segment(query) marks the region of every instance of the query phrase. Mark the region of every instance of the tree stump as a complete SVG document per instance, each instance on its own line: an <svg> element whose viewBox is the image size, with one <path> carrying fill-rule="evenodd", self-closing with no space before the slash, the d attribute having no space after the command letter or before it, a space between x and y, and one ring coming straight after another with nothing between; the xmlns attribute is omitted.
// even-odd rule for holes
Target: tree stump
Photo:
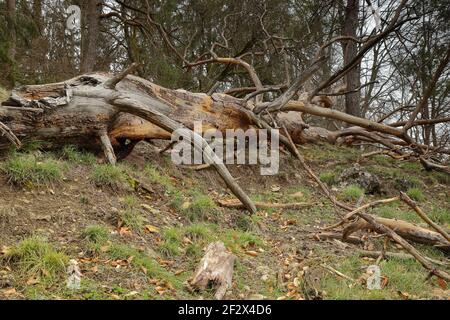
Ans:
<svg viewBox="0 0 450 320"><path fill-rule="evenodd" d="M208 245L205 256L201 260L195 274L189 282L191 288L199 290L204 290L210 286L217 288L214 297L219 300L223 298L228 288L231 288L234 263L236 257L225 248L223 242L218 241Z"/></svg>

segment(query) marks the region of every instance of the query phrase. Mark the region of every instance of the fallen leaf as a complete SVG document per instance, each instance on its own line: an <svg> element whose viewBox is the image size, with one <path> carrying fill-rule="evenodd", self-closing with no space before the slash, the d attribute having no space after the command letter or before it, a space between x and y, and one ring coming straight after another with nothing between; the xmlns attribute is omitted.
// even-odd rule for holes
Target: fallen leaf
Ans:
<svg viewBox="0 0 450 320"><path fill-rule="evenodd" d="M400 291L396 292L398 293L400 297L406 300L408 300L410 297L409 293Z"/></svg>
<svg viewBox="0 0 450 320"><path fill-rule="evenodd" d="M190 206L191 205L189 201L187 201L183 203L181 207L183 208L181 209L188 209Z"/></svg>
<svg viewBox="0 0 450 320"><path fill-rule="evenodd" d="M439 286L442 290L446 290L447 289L447 285L446 281L441 278L438 278L437 281Z"/></svg>
<svg viewBox="0 0 450 320"><path fill-rule="evenodd" d="M254 257L258 256L258 252L249 250L250 251L246 251L245 253L250 256Z"/></svg>
<svg viewBox="0 0 450 320"><path fill-rule="evenodd" d="M39 283L39 279L37 278L31 277L26 281L26 285L34 285Z"/></svg>
<svg viewBox="0 0 450 320"><path fill-rule="evenodd" d="M6 297L12 296L16 296L17 294L17 292L15 288L8 288L10 289L5 289L1 291L3 295L8 296Z"/></svg>
<svg viewBox="0 0 450 320"><path fill-rule="evenodd" d="M157 294L163 295L166 291L163 287L159 286L157 286L156 288L155 286L155 290L159 293Z"/></svg>
<svg viewBox="0 0 450 320"><path fill-rule="evenodd" d="M273 185L272 187L271 185L271 191L273 192L277 192L281 190L281 187L277 185Z"/></svg>
<svg viewBox="0 0 450 320"><path fill-rule="evenodd" d="M130 229L126 227L121 227L119 230L119 234L122 236L130 236L132 233Z"/></svg>
<svg viewBox="0 0 450 320"><path fill-rule="evenodd" d="M151 233L159 233L159 228L155 226L151 225L145 225L145 231Z"/></svg>
<svg viewBox="0 0 450 320"><path fill-rule="evenodd" d="M301 198L305 195L300 191L298 192L297 192L293 194L291 194L291 197L300 198Z"/></svg>

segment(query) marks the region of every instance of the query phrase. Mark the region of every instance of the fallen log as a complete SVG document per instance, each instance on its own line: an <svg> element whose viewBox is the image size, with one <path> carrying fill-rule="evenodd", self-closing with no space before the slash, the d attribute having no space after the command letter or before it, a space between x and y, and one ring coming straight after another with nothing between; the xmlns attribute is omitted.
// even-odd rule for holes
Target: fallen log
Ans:
<svg viewBox="0 0 450 320"><path fill-rule="evenodd" d="M315 204L311 203L302 202L292 203L276 203L258 202L254 202L256 208L261 209L271 209L269 208L278 209L299 209L313 206ZM217 200L217 202L220 206L230 208L244 208L243 204L238 201L232 200L220 200L221 199Z"/></svg>
<svg viewBox="0 0 450 320"><path fill-rule="evenodd" d="M412 223L400 220L377 217L369 215L371 217L378 223L396 232L401 237L414 242L433 246L446 252L450 252L450 243L440 234L436 232L416 225ZM378 231L372 225L363 219L360 219L346 227L343 231L343 237L344 239L359 230L373 230ZM362 214L361 211L358 215Z"/></svg>
<svg viewBox="0 0 450 320"><path fill-rule="evenodd" d="M206 252L192 278L192 279L187 282L191 289L198 290L204 290L212 285L216 290L214 297L219 300L223 298L227 290L231 287L235 256L227 250L222 242L218 241L208 245Z"/></svg>
<svg viewBox="0 0 450 320"><path fill-rule="evenodd" d="M393 258L401 260L413 260L416 258L410 254L399 252L390 252L374 251L362 250L358 250L358 252L359 256L364 257L377 258L381 256L383 256L386 258ZM443 266L447 266L450 264L445 262L429 258L430 257L423 257L428 261L437 265Z"/></svg>

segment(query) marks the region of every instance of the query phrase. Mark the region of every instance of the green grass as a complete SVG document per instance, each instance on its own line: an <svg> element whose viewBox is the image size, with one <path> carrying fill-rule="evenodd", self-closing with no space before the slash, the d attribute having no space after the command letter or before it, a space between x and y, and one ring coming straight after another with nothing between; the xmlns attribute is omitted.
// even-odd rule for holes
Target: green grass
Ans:
<svg viewBox="0 0 450 320"><path fill-rule="evenodd" d="M126 176L122 169L118 166L114 166L110 164L103 164L95 166L92 172L90 177L91 181L95 183L97 186L104 187L108 187L114 189L118 189L122 187L126 184Z"/></svg>
<svg viewBox="0 0 450 320"><path fill-rule="evenodd" d="M190 225L185 228L184 233L187 236L193 240L205 240L207 241L213 239L214 226L210 224L200 223L196 223Z"/></svg>
<svg viewBox="0 0 450 320"><path fill-rule="evenodd" d="M137 208L137 199L133 196L127 196L124 200L124 209L119 212L119 219L125 227L128 227L129 229L139 233L142 231L147 220Z"/></svg>
<svg viewBox="0 0 450 320"><path fill-rule="evenodd" d="M380 206L374 209L374 212L379 216L385 218L394 219L398 219L417 223L421 221L420 217L414 212L408 208L404 207L400 207L398 204L394 203L386 205Z"/></svg>
<svg viewBox="0 0 450 320"><path fill-rule="evenodd" d="M62 179L62 165L54 159L46 157L39 158L35 155L31 154L23 154L17 153L8 158L1 168L7 176L10 183L18 185L26 185L30 186L37 185L47 185L53 182L56 182Z"/></svg>
<svg viewBox="0 0 450 320"><path fill-rule="evenodd" d="M373 158L373 159L378 165L383 166L391 166L394 162L394 161L391 157L384 155L375 155Z"/></svg>
<svg viewBox="0 0 450 320"><path fill-rule="evenodd" d="M329 185L332 185L336 183L336 176L335 172L329 171L321 173L319 177L321 181Z"/></svg>
<svg viewBox="0 0 450 320"><path fill-rule="evenodd" d="M172 227L166 228L162 230L161 235L163 241L159 244L158 249L160 253L167 257L174 257L179 255L180 253L181 240L183 235L183 230L179 228Z"/></svg>
<svg viewBox="0 0 450 320"><path fill-rule="evenodd" d="M439 183L447 185L450 185L450 175L447 174L442 172L431 172L431 174L430 174L433 179Z"/></svg>
<svg viewBox="0 0 450 320"><path fill-rule="evenodd" d="M250 232L246 232L239 230L232 229L228 229L223 232L219 237L220 240L223 241L226 247L236 254L240 254L242 251L242 249L253 249L257 247L264 247L264 243L262 239L258 236Z"/></svg>
<svg viewBox="0 0 450 320"><path fill-rule="evenodd" d="M98 252L100 250L101 246L105 245L109 239L110 233L107 227L100 225L90 225L85 228L82 234L83 237L87 242L89 249L94 252Z"/></svg>
<svg viewBox="0 0 450 320"><path fill-rule="evenodd" d="M187 208L182 208L181 210L184 215L192 222L208 220L208 219L213 218L217 216L217 207L214 201L208 196L200 193L196 193L193 197L192 201Z"/></svg>
<svg viewBox="0 0 450 320"><path fill-rule="evenodd" d="M421 189L417 188L409 188L406 193L410 198L414 200L419 202L424 200L425 198L425 197Z"/></svg>
<svg viewBox="0 0 450 320"><path fill-rule="evenodd" d="M57 275L62 274L65 270L65 266L68 262L68 258L65 254L58 251L45 239L37 236L33 236L22 241L15 246L7 253L6 258L7 260L15 265L23 272L30 275L41 276L47 280L51 280L55 279Z"/></svg>
<svg viewBox="0 0 450 320"><path fill-rule="evenodd" d="M161 185L164 189L167 195L170 200L169 204L172 208L176 209L180 209L185 200L183 193L176 187L174 185L172 181L168 175L162 174L153 166L149 164L146 166L145 171L150 181L155 184Z"/></svg>
<svg viewBox="0 0 450 320"><path fill-rule="evenodd" d="M187 254L198 253L198 249L202 249L212 242L217 241L222 241L229 250L236 254L243 254L243 250L249 250L264 247L264 242L261 237L252 232L244 231L236 229L220 228L215 224L201 222L182 227L172 227L163 229L161 233L162 242L159 245L158 250L167 257L173 257L178 256L184 249ZM185 236L193 242L183 249L183 243L182 241Z"/></svg>
<svg viewBox="0 0 450 320"><path fill-rule="evenodd" d="M132 265L138 268L145 268L146 274L149 278L156 278L170 282L174 287L178 288L182 288L182 281L158 264L155 257L151 257L133 247L128 245L115 243L116 244L111 245L108 251L108 256L112 259L120 259L124 260L133 257L133 259L130 259Z"/></svg>
<svg viewBox="0 0 450 320"><path fill-rule="evenodd" d="M389 280L386 286L380 290L370 290L366 288L365 284L353 284L352 286L350 281L339 277L324 270L323 276L320 279L320 288L326 292L325 299L348 299L352 300L369 299L401 299L397 291L424 298L428 297L427 292L432 292L432 287L429 283L424 281L426 274L420 264L413 260L406 260L390 259L381 261L380 266L382 276L386 276ZM358 279L364 273L370 263L365 261L356 255L354 255L328 264L334 268L354 279Z"/></svg>
<svg viewBox="0 0 450 320"><path fill-rule="evenodd" d="M160 243L158 249L161 254L168 258L172 258L178 256L180 253L180 248L178 244L174 242L168 241L162 241L164 242Z"/></svg>
<svg viewBox="0 0 450 320"><path fill-rule="evenodd" d="M343 191L342 192L342 198L347 201L353 201L357 200L364 194L364 190L358 186L356 185L352 185L345 187Z"/></svg>
<svg viewBox="0 0 450 320"><path fill-rule="evenodd" d="M72 163L79 164L87 164L91 165L96 163L96 156L91 153L81 151L76 147L72 145L67 145L63 147L63 148L59 153L62 159L66 160Z"/></svg>
<svg viewBox="0 0 450 320"><path fill-rule="evenodd" d="M442 225L450 225L450 210L446 208L433 208L428 214L429 218L435 222Z"/></svg>

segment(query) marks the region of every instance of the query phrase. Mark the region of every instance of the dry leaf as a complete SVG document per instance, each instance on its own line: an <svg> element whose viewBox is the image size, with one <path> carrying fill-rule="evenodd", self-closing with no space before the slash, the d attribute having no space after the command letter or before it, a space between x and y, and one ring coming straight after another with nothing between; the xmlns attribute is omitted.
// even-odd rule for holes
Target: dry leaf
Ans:
<svg viewBox="0 0 450 320"><path fill-rule="evenodd" d="M37 278L31 277L26 281L26 285L34 285L39 283L39 279Z"/></svg>
<svg viewBox="0 0 450 320"><path fill-rule="evenodd" d="M254 257L258 256L258 253L255 251L248 250L250 251L246 251L245 253L250 256Z"/></svg>
<svg viewBox="0 0 450 320"><path fill-rule="evenodd" d="M159 228L155 226L148 224L149 225L145 225L145 231L151 233L159 233Z"/></svg>
<svg viewBox="0 0 450 320"><path fill-rule="evenodd" d="M12 296L16 296L18 294L15 288L8 288L10 289L5 289L1 291L3 295L8 296L6 297Z"/></svg>
<svg viewBox="0 0 450 320"><path fill-rule="evenodd" d="M181 209L188 209L190 207L190 203L191 202L187 201L183 203L181 207L183 208Z"/></svg>
<svg viewBox="0 0 450 320"><path fill-rule="evenodd" d="M130 229L126 227L121 227L119 230L119 234L122 236L130 236L132 233Z"/></svg>
<svg viewBox="0 0 450 320"><path fill-rule="evenodd" d="M277 192L281 190L281 187L277 185L273 185L272 187L271 185L271 191L273 192Z"/></svg>
<svg viewBox="0 0 450 320"><path fill-rule="evenodd" d="M441 278L438 278L437 281L439 286L442 290L446 290L447 289L447 285L446 281Z"/></svg>
<svg viewBox="0 0 450 320"><path fill-rule="evenodd" d="M298 192L297 192L293 194L291 194L291 197L300 198L301 198L305 195L300 191Z"/></svg>

